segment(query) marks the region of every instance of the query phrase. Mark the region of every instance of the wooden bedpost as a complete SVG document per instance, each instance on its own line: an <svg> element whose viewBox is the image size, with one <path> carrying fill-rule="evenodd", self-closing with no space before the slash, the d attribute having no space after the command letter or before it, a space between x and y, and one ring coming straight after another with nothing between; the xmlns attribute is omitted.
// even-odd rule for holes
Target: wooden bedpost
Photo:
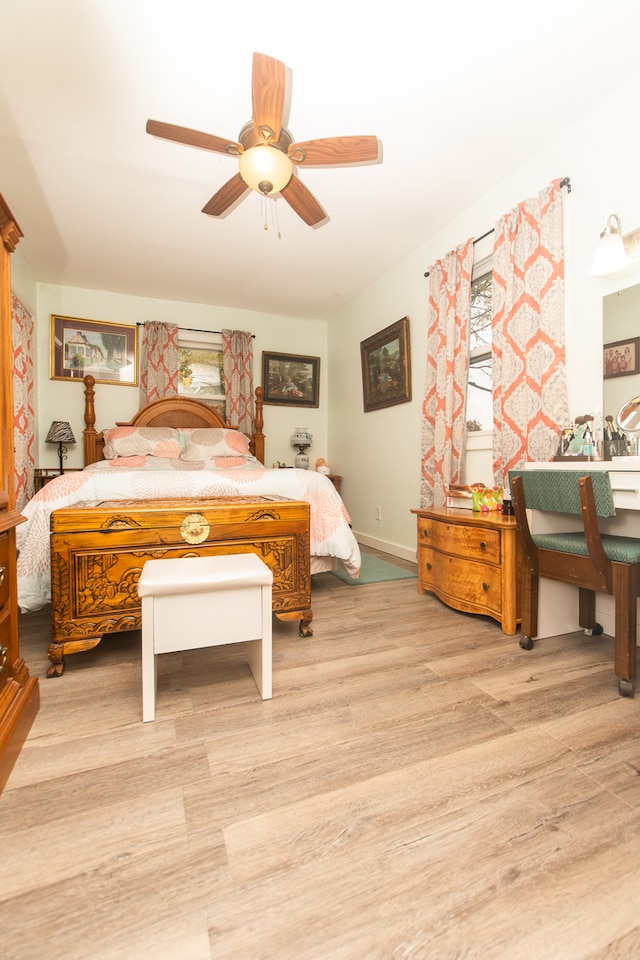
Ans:
<svg viewBox="0 0 640 960"><path fill-rule="evenodd" d="M263 432L263 388L259 385L255 390L255 430L253 440L253 450L254 456L264 464L265 450L265 438Z"/></svg>
<svg viewBox="0 0 640 960"><path fill-rule="evenodd" d="M86 375L83 379L85 386L85 407L84 418L86 426L83 432L84 454L84 466L98 461L98 457L96 444L95 415L94 399L95 393L94 389L95 379L92 375Z"/></svg>

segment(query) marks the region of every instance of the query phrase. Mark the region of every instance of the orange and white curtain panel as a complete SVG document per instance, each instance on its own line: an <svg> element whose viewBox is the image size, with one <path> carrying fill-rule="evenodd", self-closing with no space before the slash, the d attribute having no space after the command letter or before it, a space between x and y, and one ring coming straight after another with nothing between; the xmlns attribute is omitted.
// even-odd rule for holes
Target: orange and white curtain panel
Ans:
<svg viewBox="0 0 640 960"><path fill-rule="evenodd" d="M34 407L35 377L34 359L35 353L35 321L17 297L11 294L11 331L13 362L14 465L16 508L19 512L34 494L34 473L35 411Z"/></svg>
<svg viewBox="0 0 640 960"><path fill-rule="evenodd" d="M248 332L233 330L222 330L224 380L225 384L226 418L227 423L234 426L247 435L253 435L255 421L253 375L253 336Z"/></svg>
<svg viewBox="0 0 640 960"><path fill-rule="evenodd" d="M149 321L143 325L143 334L141 348L140 397L142 406L161 398L178 395L178 379L179 353L178 340L179 330L178 325Z"/></svg>
<svg viewBox="0 0 640 960"><path fill-rule="evenodd" d="M493 394L493 461L494 483L508 486L508 470L520 467L527 461L548 461L553 458L561 431L568 421L568 400L566 383L564 298L563 190L560 178L549 184L537 197L523 202L496 223L493 258L492 306Z"/></svg>
<svg viewBox="0 0 640 960"><path fill-rule="evenodd" d="M421 467L421 507L445 505L449 484L459 482L465 440L466 420L466 397L469 362L469 335L471 276L473 261L473 240L469 239L432 267L429 272L430 286L428 312L428 331L425 388L422 409Z"/></svg>

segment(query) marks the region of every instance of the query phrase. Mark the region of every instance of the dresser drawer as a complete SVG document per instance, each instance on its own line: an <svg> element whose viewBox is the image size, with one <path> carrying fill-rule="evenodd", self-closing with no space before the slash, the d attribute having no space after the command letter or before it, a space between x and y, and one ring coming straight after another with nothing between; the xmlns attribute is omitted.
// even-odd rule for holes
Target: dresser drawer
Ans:
<svg viewBox="0 0 640 960"><path fill-rule="evenodd" d="M479 612L499 618L502 612L502 572L501 567L442 554L425 546L419 553L419 579L422 587L435 593L443 601L457 609L469 612Z"/></svg>
<svg viewBox="0 0 640 960"><path fill-rule="evenodd" d="M425 546L466 559L477 560L498 565L501 563L501 536L500 531L465 525L429 518L419 517L418 522L418 547Z"/></svg>

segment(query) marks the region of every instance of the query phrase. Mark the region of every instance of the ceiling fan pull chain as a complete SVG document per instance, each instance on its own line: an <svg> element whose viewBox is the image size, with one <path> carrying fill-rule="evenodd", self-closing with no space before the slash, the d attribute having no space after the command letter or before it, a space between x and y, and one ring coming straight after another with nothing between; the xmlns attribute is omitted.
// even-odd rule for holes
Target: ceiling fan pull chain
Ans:
<svg viewBox="0 0 640 960"><path fill-rule="evenodd" d="M279 223L279 219L278 202L274 200L275 218L275 223L277 230L277 236L280 241L282 238Z"/></svg>

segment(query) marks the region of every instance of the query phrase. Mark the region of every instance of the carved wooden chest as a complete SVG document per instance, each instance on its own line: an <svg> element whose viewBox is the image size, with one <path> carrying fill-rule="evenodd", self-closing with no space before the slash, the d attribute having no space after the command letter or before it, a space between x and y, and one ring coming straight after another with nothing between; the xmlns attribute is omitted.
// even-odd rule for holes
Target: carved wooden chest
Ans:
<svg viewBox="0 0 640 960"><path fill-rule="evenodd" d="M253 496L188 500L174 499L88 502L54 511L51 518L52 640L49 650L49 676L62 673L65 655L93 648L103 635L141 628L141 607L137 593L137 582L145 560L154 559L254 552L273 570L272 611L282 619L299 619L301 636L311 636L311 605L309 504L274 496Z"/></svg>

